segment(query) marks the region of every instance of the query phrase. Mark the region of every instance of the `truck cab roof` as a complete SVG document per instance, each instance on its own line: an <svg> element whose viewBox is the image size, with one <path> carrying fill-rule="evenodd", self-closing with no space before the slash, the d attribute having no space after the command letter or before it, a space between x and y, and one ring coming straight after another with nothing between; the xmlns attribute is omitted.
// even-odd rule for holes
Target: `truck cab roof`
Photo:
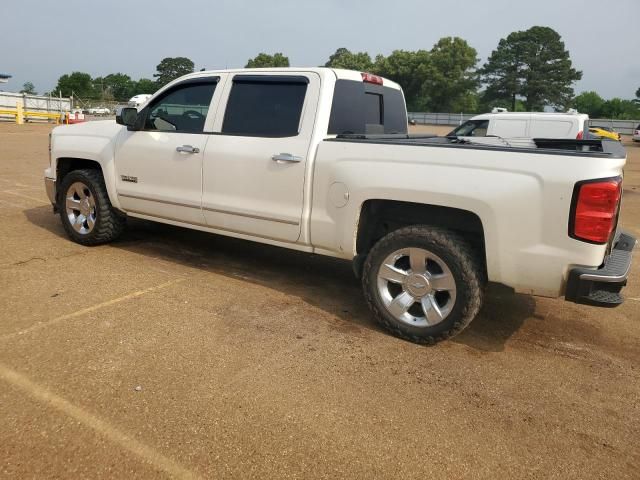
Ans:
<svg viewBox="0 0 640 480"><path fill-rule="evenodd" d="M253 73L260 74L292 73L299 72L310 72L318 74L323 79L329 77L338 80L349 80L363 82L363 75L369 75L381 81L383 86L399 90L401 89L400 85L393 81L367 72L359 72L351 70L331 68L327 67L274 67L272 68L243 68L231 69L209 70L195 72L179 78L181 79L205 77L222 73L231 74L239 74L248 75Z"/></svg>

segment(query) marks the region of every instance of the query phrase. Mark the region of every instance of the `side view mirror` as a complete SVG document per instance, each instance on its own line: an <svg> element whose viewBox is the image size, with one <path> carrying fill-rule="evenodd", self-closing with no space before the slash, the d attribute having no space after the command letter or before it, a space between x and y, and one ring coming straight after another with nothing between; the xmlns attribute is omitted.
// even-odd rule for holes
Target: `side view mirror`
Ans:
<svg viewBox="0 0 640 480"><path fill-rule="evenodd" d="M137 121L138 112L136 108L128 107L123 107L117 111L116 116L116 123L129 127L133 127Z"/></svg>

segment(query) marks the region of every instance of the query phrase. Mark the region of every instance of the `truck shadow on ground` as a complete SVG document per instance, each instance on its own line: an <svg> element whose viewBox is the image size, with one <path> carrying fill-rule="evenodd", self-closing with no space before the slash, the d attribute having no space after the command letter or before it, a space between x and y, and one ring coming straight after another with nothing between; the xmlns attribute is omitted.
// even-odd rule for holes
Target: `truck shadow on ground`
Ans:
<svg viewBox="0 0 640 480"><path fill-rule="evenodd" d="M364 329L388 333L376 324L364 300L359 282L354 276L350 262L271 246L143 220L130 219L126 231L119 240L111 244L112 248L120 249L188 267L254 283L297 297L308 304L321 309L337 319L329 326L347 334L356 334ZM506 343L522 326L525 320L534 316L536 304L532 296L511 293L507 287L491 284L487 290L483 308L479 315L465 331L451 341L482 351L503 351ZM50 206L43 206L23 212L30 223L68 240L57 215L52 215Z"/></svg>

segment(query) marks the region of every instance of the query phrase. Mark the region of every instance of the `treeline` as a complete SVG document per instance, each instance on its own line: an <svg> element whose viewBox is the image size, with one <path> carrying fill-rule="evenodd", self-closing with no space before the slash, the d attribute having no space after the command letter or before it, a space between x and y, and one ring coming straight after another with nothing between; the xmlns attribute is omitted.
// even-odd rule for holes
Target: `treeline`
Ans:
<svg viewBox="0 0 640 480"><path fill-rule="evenodd" d="M628 100L617 98L606 100L602 98L599 94L593 91L583 92L574 99L573 105L579 112L588 113L591 118L631 119L636 120L640 118L640 88L635 92L636 98L632 100Z"/></svg>
<svg viewBox="0 0 640 480"><path fill-rule="evenodd" d="M55 96L72 97L84 100L126 101L136 94L151 94L174 79L194 71L194 62L184 57L170 57L164 59L157 65L154 79L144 78L134 80L129 75L122 73L115 73L100 77L92 78L90 74L83 72L74 72L63 75L59 78L56 86L50 93Z"/></svg>
<svg viewBox="0 0 640 480"><path fill-rule="evenodd" d="M338 48L323 66L374 73L395 81L402 86L409 111L456 112L472 113L489 111L495 107L505 107L512 111L541 111L547 106L563 112L572 107L593 117L624 118L640 118L640 87L634 100L615 99L605 100L595 92L585 92L575 97L573 85L582 78L582 73L573 67L570 55L558 33L549 27L534 26L527 30L514 32L502 39L484 64L480 64L477 52L466 40L456 37L443 37L429 50L395 50L389 56L379 55L372 57L368 52L353 52L345 48ZM76 72L60 77L53 93L85 99L99 99L125 101L135 94L151 93L177 77L194 71L194 62L184 57L164 58L157 66L153 79L144 78L136 80L121 72L94 79L88 73ZM282 53L261 53L246 63L246 67L286 67L290 65L289 58Z"/></svg>

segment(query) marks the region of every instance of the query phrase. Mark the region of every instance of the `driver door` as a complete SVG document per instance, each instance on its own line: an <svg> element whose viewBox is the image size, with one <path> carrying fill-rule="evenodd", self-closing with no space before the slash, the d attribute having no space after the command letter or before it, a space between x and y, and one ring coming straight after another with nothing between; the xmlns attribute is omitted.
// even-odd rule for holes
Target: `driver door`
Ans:
<svg viewBox="0 0 640 480"><path fill-rule="evenodd" d="M206 125L212 124L216 101L215 95L220 76L190 79L173 86L161 94L139 113L135 131L126 131L120 136L115 155L117 192L122 209L129 212L181 222L201 225L205 223L201 207L203 153L209 136L204 133Z"/></svg>

